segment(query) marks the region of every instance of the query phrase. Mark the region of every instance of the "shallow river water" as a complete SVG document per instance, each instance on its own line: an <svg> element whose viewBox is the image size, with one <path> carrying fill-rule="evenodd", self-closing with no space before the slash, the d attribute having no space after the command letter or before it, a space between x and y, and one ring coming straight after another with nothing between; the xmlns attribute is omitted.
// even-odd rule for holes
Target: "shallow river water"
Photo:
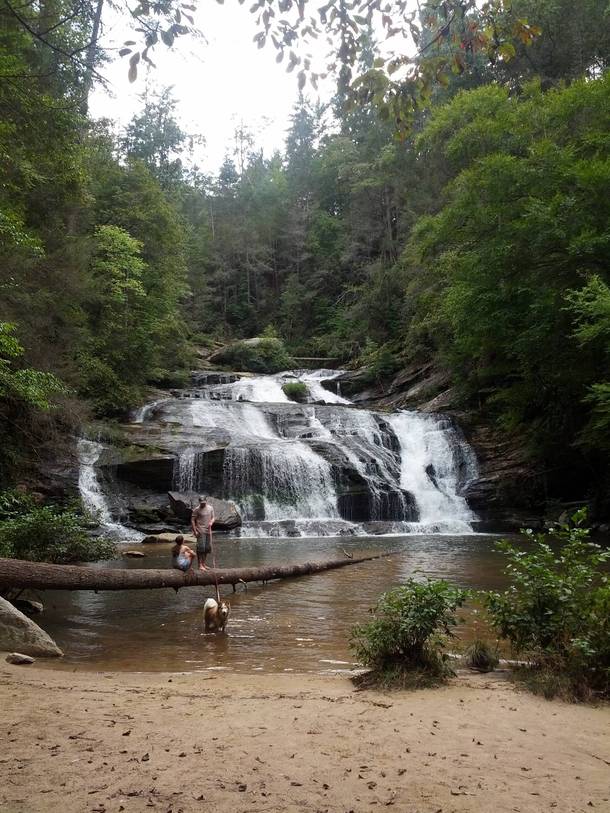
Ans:
<svg viewBox="0 0 610 813"><path fill-rule="evenodd" d="M203 635L202 608L205 598L214 593L214 588L200 588L105 592L50 592L41 595L46 607L39 621L63 649L66 656L52 665L57 668L144 671L190 671L219 670L328 673L352 668L355 662L348 645L350 627L371 617L368 611L381 593L417 573L450 580L466 588L497 588L503 584L502 559L493 547L498 537L478 534L463 536L429 536L298 539L216 539L219 568L340 557L343 550L357 554L394 550L399 552L390 557L319 574L238 589L222 588L231 602L231 615L225 635ZM145 559L126 559L99 567L156 568L169 566L169 545L147 545ZM476 611L469 610L461 637L471 638L480 623Z"/></svg>

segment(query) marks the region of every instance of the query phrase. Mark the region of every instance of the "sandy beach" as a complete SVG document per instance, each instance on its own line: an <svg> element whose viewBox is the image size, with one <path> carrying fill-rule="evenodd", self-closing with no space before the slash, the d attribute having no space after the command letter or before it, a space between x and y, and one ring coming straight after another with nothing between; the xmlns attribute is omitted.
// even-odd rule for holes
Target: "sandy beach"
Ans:
<svg viewBox="0 0 610 813"><path fill-rule="evenodd" d="M551 703L516 690L502 673L486 676L462 673L445 688L407 693L355 692L348 678L299 675L250 675L215 672L192 674L91 673L7 665L2 655L1 675L2 733L0 808L4 813L158 811L177 813L191 811L365 811L389 808L406 813L469 813L610 810L610 708Z"/></svg>

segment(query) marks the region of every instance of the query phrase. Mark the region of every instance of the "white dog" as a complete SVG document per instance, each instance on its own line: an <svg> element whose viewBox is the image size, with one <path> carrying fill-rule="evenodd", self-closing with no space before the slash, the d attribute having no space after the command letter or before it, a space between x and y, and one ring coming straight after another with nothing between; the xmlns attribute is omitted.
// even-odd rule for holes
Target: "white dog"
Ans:
<svg viewBox="0 0 610 813"><path fill-rule="evenodd" d="M225 627L230 613L230 604L224 600L219 603L213 598L208 598L204 605L204 625L206 633L213 632L224 632Z"/></svg>

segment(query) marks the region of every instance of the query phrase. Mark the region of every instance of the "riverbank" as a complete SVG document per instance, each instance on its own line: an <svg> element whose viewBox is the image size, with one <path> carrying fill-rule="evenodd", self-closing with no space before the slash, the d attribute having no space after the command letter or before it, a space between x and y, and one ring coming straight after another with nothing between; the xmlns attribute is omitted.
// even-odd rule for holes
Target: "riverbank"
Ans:
<svg viewBox="0 0 610 813"><path fill-rule="evenodd" d="M366 811L390 807L402 813L481 813L511 811L527 813L549 810L565 813L609 809L610 709L552 703L517 691L501 673L488 676L462 674L445 688L407 693L356 692L347 678L298 675L252 675L217 672L187 674L71 673L35 667L10 667L2 657L0 672L5 746L0 757L0 809L9 813L144 811L294 811Z"/></svg>

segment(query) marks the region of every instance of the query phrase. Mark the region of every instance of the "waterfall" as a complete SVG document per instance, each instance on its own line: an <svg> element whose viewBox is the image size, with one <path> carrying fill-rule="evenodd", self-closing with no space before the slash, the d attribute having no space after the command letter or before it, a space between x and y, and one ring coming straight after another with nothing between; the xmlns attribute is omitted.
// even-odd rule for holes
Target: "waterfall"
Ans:
<svg viewBox="0 0 610 813"><path fill-rule="evenodd" d="M196 374L196 388L144 407L135 418L145 423L153 444L165 436L175 459L172 487L182 492L201 491L236 502L251 532L267 535L309 533L315 528L320 535L360 532L354 522L383 522L386 529L398 533L471 533L474 516L463 495L469 482L477 476L476 458L457 428L442 416L408 412L389 414L358 408L337 392L329 392L320 384L340 375L334 370L305 370L227 380L219 374ZM312 403L296 404L285 397L282 386L287 380L306 383Z"/></svg>
<svg viewBox="0 0 610 813"><path fill-rule="evenodd" d="M256 440L277 438L277 434L272 427L263 411L252 404L231 401L224 402L207 401L193 401L189 403L189 410L192 423L194 427L212 428L221 428L230 432L234 436L245 437Z"/></svg>
<svg viewBox="0 0 610 813"><path fill-rule="evenodd" d="M208 390L206 396L215 400L228 400L246 402L271 403L288 403L289 399L282 390L282 380L276 376L261 376L261 377L241 379L231 384L212 387Z"/></svg>
<svg viewBox="0 0 610 813"><path fill-rule="evenodd" d="M114 521L105 496L100 484L95 466L104 447L101 443L82 438L77 442L77 451L79 462L79 469L78 486L83 504L87 511L97 518L102 529L108 533L123 540L134 539L139 539L143 536L139 532L129 529Z"/></svg>
<svg viewBox="0 0 610 813"><path fill-rule="evenodd" d="M323 380L331 380L336 378L343 371L321 369L312 371L304 371L299 374L299 379L307 385L311 399L316 402L322 402L330 404L350 404L349 400L341 396L340 392L340 388L337 382L337 391L334 393L327 390L319 383Z"/></svg>
<svg viewBox="0 0 610 813"><path fill-rule="evenodd" d="M158 406L162 404L167 399L160 399L140 407L133 415L132 422L138 424L145 423L148 419L152 417L154 412Z"/></svg>
<svg viewBox="0 0 610 813"><path fill-rule="evenodd" d="M340 375L341 371L320 369L322 370L289 371L272 375L242 378L229 384L221 384L202 388L197 395L203 399L218 401L231 401L261 403L292 403L282 389L283 384L293 381L299 381L306 384L310 399L315 402L331 404L350 404L349 400L344 398L338 393L334 393L327 390L321 385L321 380L331 380Z"/></svg>
<svg viewBox="0 0 610 813"><path fill-rule="evenodd" d="M398 443L390 428L381 417L365 410L343 410L329 411L325 416L326 426L336 444L340 447L359 474L367 481L370 492L370 521L393 519L406 521L412 519L413 507L401 484Z"/></svg>
<svg viewBox="0 0 610 813"><path fill-rule="evenodd" d="M194 449L190 448L180 453L174 465L173 482L173 488L181 493L199 491L201 478L202 458L202 453Z"/></svg>
<svg viewBox="0 0 610 813"><path fill-rule="evenodd" d="M250 448L230 448L226 450L223 470L225 492L242 507L246 519L271 520L310 518L339 518L336 493L330 465L303 442L294 442Z"/></svg>
<svg viewBox="0 0 610 813"><path fill-rule="evenodd" d="M457 433L450 423L442 417L413 412L402 412L388 417L400 444L401 469L400 478L401 487L414 495L419 511L419 527L424 531L440 533L463 533L472 531L471 522L476 519L462 494L465 488L477 475L476 460L468 444Z"/></svg>

